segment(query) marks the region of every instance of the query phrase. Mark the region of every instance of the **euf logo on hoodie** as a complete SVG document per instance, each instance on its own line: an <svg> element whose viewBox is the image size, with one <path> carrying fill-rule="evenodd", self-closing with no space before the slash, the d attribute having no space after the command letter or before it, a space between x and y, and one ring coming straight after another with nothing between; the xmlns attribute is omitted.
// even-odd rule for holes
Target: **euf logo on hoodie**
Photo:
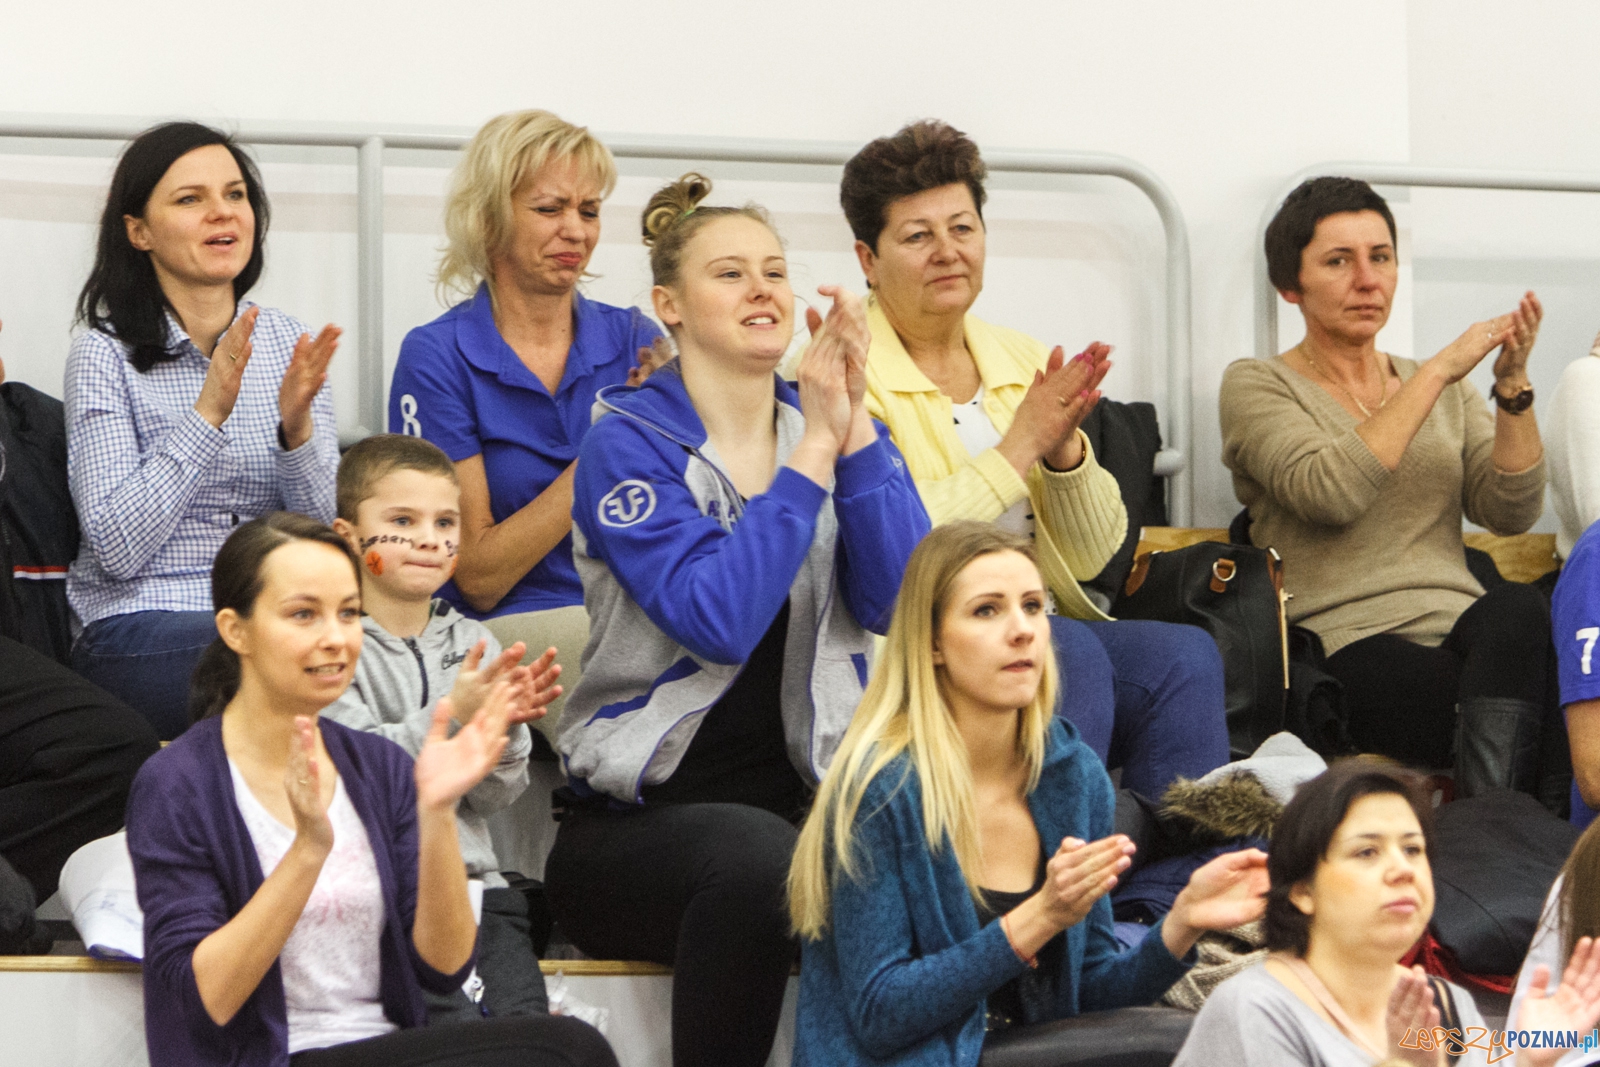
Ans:
<svg viewBox="0 0 1600 1067"><path fill-rule="evenodd" d="M620 482L599 501L597 516L600 523L608 527L619 528L629 527L645 520L652 514L656 506L656 495L649 483L636 479L629 479Z"/></svg>

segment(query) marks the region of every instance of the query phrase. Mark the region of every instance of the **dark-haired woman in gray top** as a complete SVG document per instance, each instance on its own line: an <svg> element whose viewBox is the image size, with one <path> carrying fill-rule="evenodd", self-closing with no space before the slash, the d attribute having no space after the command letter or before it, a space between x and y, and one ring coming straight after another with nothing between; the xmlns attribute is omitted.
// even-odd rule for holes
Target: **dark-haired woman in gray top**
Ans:
<svg viewBox="0 0 1600 1067"><path fill-rule="evenodd" d="M1468 991L1398 963L1426 929L1435 903L1431 871L1431 805L1418 776L1372 758L1341 761L1300 789L1275 826L1268 862L1270 887L1265 921L1269 958L1221 984L1203 1006L1173 1067L1363 1067L1393 1058L1410 1064L1444 1067L1447 1053L1459 1053L1461 1067L1477 1067L1509 1058L1503 1043L1492 1053L1483 1020ZM1600 948L1587 937L1578 943L1557 988L1547 972L1534 982L1517 1025L1526 1029L1588 1032L1600 1018ZM1518 1067L1554 1065L1565 1049L1517 1051Z"/></svg>

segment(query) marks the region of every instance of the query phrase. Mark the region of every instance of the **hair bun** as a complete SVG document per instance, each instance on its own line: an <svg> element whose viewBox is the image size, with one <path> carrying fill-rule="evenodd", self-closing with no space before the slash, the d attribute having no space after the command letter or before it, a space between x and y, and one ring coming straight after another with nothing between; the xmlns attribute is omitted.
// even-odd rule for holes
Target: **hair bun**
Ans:
<svg viewBox="0 0 1600 1067"><path fill-rule="evenodd" d="M698 172L690 172L656 192L649 200L642 214L642 232L644 245L651 246L711 193L712 181Z"/></svg>

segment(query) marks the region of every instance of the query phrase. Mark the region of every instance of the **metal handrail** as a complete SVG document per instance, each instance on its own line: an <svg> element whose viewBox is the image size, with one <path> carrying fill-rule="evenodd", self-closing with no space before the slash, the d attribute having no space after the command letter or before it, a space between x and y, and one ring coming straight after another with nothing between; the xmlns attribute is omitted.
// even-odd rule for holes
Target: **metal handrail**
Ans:
<svg viewBox="0 0 1600 1067"><path fill-rule="evenodd" d="M1266 229L1285 197L1305 179L1320 176L1340 176L1360 179L1376 185L1487 189L1507 191L1542 191L1600 193L1600 175L1576 173L1505 171L1429 167L1400 164L1352 162L1331 162L1303 169L1286 182L1266 206L1256 233L1254 269L1256 291L1255 312L1255 353L1258 359L1276 355L1278 343L1278 293L1269 280L1263 247Z"/></svg>
<svg viewBox="0 0 1600 1067"><path fill-rule="evenodd" d="M990 172L1109 176L1127 181L1148 196L1159 214L1166 240L1166 434L1169 444L1157 458L1156 473L1168 476L1170 522L1187 526L1192 516L1191 279L1188 233L1182 211L1172 192L1154 172L1132 159L1110 154L999 150L984 153ZM357 150L358 256L358 415L363 427L380 427L385 424L382 335L383 159L384 149L460 150L472 134L437 134L371 131L313 131L246 127L235 130L238 141L255 144L353 148ZM615 156L623 158L842 166L860 146L838 142L621 135L600 135ZM130 140L149 125L141 122L66 124L18 118L0 118L0 137L120 141Z"/></svg>

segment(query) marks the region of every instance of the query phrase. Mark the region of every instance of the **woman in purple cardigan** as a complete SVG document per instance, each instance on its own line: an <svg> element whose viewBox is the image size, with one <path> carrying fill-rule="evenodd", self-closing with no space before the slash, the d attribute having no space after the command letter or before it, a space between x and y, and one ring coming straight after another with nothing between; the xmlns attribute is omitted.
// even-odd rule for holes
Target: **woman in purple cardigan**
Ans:
<svg viewBox="0 0 1600 1067"><path fill-rule="evenodd" d="M319 711L341 695L353 675L362 636L357 562L342 539L314 519L281 512L240 526L217 554L212 583L219 639L205 655L194 679L190 710L205 717L142 767L129 800L128 834L145 926L144 992L149 1060L167 1067L338 1067L521 1064L603 1067L617 1064L603 1037L575 1019L501 1018L427 1030L423 988L446 993L466 981L475 960L476 928L456 836L455 803L496 765L509 722L537 717L551 694L529 676L496 684L475 716L448 738L451 712L444 700L417 763L391 741L318 720Z"/></svg>

